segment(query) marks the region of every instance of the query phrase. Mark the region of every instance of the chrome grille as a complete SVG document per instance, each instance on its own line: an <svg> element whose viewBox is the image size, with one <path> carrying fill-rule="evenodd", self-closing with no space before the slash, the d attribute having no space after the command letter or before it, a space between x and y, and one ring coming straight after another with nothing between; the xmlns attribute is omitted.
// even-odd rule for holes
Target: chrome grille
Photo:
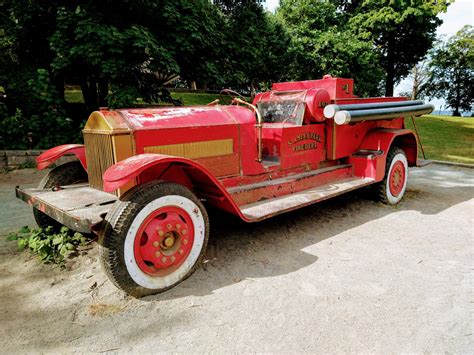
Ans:
<svg viewBox="0 0 474 355"><path fill-rule="evenodd" d="M114 160L112 140L112 136L107 134L87 133L83 132L84 141L86 150L87 167L90 186L98 189L103 190L103 182L102 178L103 174L107 168L114 164Z"/></svg>

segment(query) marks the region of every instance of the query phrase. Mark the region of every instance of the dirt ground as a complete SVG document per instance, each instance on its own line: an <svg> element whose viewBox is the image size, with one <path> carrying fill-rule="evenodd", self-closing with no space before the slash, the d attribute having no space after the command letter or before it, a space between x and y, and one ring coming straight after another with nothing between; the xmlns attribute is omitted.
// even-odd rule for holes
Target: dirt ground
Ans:
<svg viewBox="0 0 474 355"><path fill-rule="evenodd" d="M17 252L15 242L5 242L4 234L25 224L34 225L29 207L14 198L13 186L36 185L42 174L28 169L0 176L0 346L3 353L52 352L371 352L383 353L422 352L472 353L474 347L473 334L474 170L436 165L431 166L412 170L406 197L400 206L390 207L370 201L359 191L256 224L246 224L228 216L212 213L212 230L207 264L181 285L163 294L138 300L125 296L108 281L99 264L96 245L83 255L69 262L66 270L40 264L26 252Z"/></svg>

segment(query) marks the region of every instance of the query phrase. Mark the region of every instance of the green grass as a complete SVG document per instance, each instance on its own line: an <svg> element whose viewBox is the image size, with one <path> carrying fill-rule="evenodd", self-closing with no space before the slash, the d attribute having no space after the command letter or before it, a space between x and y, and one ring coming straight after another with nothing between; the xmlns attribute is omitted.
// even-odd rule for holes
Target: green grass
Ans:
<svg viewBox="0 0 474 355"><path fill-rule="evenodd" d="M216 99L219 99L219 94L196 93L178 92L171 92L172 97L176 99L181 98L183 101L184 105L188 106L199 105L206 105Z"/></svg>
<svg viewBox="0 0 474 355"><path fill-rule="evenodd" d="M68 103L84 103L83 95L81 90L77 90L73 89L75 90L65 90L65 98Z"/></svg>
<svg viewBox="0 0 474 355"><path fill-rule="evenodd" d="M474 164L474 118L430 115L419 117L416 118L416 124L427 159L439 160L464 163ZM405 119L407 128L413 129L413 125L410 118Z"/></svg>

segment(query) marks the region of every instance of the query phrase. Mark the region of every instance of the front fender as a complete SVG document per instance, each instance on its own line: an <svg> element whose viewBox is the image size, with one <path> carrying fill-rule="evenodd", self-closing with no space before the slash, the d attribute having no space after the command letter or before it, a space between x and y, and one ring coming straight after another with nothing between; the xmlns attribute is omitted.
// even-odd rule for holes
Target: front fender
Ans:
<svg viewBox="0 0 474 355"><path fill-rule="evenodd" d="M375 167L376 175L374 177L376 181L381 181L385 174L385 170L387 155L391 147L395 145L399 147L405 151L409 165L410 166L416 166L417 162L417 139L415 135L411 130L405 129L376 129L369 132L365 137L358 150L369 150L382 152L381 156L377 156L376 169Z"/></svg>
<svg viewBox="0 0 474 355"><path fill-rule="evenodd" d="M83 167L87 172L87 165L85 151L85 146L80 144L65 144L50 149L44 152L38 156L36 160L38 169L42 170L46 168L52 164L61 157L67 154L74 154L78 159Z"/></svg>
<svg viewBox="0 0 474 355"><path fill-rule="evenodd" d="M234 200L222 185L205 167L194 161L186 158L157 154L140 154L121 161L108 168L103 175L103 185L104 191L110 192L118 189L137 178L142 183L151 180L163 179L189 186L186 182L189 181L199 188L199 195L205 196L208 202L212 203L218 207L236 215L240 216L243 220L248 221L243 215ZM187 170L183 177L183 168Z"/></svg>

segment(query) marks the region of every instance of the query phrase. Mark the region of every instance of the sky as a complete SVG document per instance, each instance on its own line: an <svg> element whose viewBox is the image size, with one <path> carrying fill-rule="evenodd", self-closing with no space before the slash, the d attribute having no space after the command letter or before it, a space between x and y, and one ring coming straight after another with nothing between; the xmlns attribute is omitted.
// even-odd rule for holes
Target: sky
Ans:
<svg viewBox="0 0 474 355"><path fill-rule="evenodd" d="M437 33L438 36L444 36L449 37L453 35L464 26L469 24L474 26L474 0L455 0L455 2L450 5L446 13L440 14L440 18L443 20L443 24L438 28ZM410 89L410 82L407 80L402 80L399 85L395 88L395 95L402 91L406 91ZM273 12L279 6L279 0L267 0L264 4L265 8ZM444 100L434 100L430 102L434 104L437 111L444 104Z"/></svg>

